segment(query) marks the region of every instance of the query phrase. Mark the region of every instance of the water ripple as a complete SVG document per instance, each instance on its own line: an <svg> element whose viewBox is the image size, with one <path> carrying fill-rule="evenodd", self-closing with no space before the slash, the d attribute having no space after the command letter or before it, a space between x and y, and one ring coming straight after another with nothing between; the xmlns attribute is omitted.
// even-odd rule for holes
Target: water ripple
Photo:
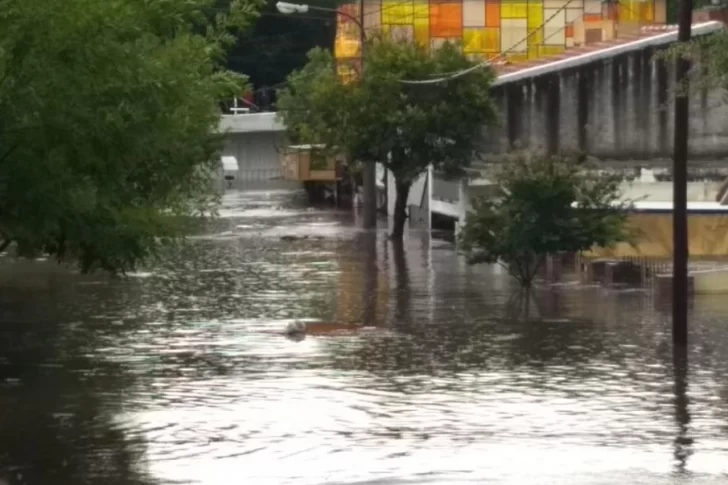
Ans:
<svg viewBox="0 0 728 485"><path fill-rule="evenodd" d="M13 284L3 282L1 341L8 343L0 361L0 470L24 470L19 483L218 484L481 484L722 484L728 474L728 393L724 377L728 371L727 303L719 297L697 298L692 315L690 366L684 376L676 371L669 347L669 319L655 308L648 293L604 291L597 287L564 285L535 294L533 322L514 318L508 306L512 285L499 268L470 267L450 249L418 232L411 231L403 254L395 252L383 234L356 229L351 214L303 209L287 192L267 194L243 193L228 195L222 216L210 229L130 278L118 280L53 270L49 262L5 263ZM293 320L307 321L311 334L298 341L284 337L283 328Z"/></svg>

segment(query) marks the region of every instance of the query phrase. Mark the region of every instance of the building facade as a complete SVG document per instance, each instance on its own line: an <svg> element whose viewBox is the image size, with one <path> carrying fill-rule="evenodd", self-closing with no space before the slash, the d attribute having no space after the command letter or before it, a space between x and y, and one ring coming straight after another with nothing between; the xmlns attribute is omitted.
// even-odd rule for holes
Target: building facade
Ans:
<svg viewBox="0 0 728 485"><path fill-rule="evenodd" d="M668 21L669 0L529 0L525 1L503 0L362 0L364 10L363 21L366 32L380 30L402 39L412 40L433 49L447 41L460 42L465 53L476 59L490 59L507 62L520 62L560 53L568 48L614 39L618 35L628 34L646 25L664 24ZM345 15L339 15L335 52L343 70L355 68L360 54L360 27ZM360 19L359 3L340 6L341 11Z"/></svg>

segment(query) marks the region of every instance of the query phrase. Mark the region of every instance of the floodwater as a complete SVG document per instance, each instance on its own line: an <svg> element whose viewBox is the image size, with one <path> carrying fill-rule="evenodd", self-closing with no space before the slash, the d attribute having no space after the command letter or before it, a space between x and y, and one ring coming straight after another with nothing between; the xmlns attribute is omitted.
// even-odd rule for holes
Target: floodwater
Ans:
<svg viewBox="0 0 728 485"><path fill-rule="evenodd" d="M508 278L494 267L470 267L447 245L412 231L402 251L396 251L385 241L385 232L359 232L350 213L304 209L291 193L228 193L221 216L204 234L169 252L162 261L124 279L80 275L47 262L0 262L0 483L52 485L200 484L204 485L461 484L724 484L728 476L728 298L703 296L694 303L688 365L670 352L669 320L644 291L562 285L539 291L528 323L517 316ZM279 333L294 318L310 322L312 334L297 342Z"/></svg>

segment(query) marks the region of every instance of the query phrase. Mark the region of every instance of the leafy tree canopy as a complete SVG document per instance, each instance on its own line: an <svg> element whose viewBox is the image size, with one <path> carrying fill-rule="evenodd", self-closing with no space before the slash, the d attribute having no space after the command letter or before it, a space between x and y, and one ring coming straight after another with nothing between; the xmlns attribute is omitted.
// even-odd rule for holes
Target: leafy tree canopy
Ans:
<svg viewBox="0 0 728 485"><path fill-rule="evenodd" d="M210 173L214 170L221 136L217 132L220 114L218 101L242 90L246 78L218 68L237 28L245 27L256 14L257 0L237 0L222 2L203 0L0 0L0 249L16 242L18 254L29 256L46 251L60 259L77 258L84 270L130 271L141 258L153 255L160 243L178 236L185 227L180 221L211 208Z"/></svg>
<svg viewBox="0 0 728 485"><path fill-rule="evenodd" d="M517 154L505 158L493 177L494 183L501 188L501 194L497 197L475 199L460 236L460 241L471 263L502 263L523 287L529 287L548 254L585 251L595 246L608 247L620 242L631 241L635 235L628 230L626 225L629 202L622 199L619 187L621 176L605 174L597 176L584 172L578 158L559 155L550 156L525 154Z"/></svg>
<svg viewBox="0 0 728 485"><path fill-rule="evenodd" d="M724 29L713 33L696 37L688 42L672 44L668 49L657 53L656 58L664 61L673 62L680 58L684 58L692 62L691 68L685 85L677 86L676 94L686 93L690 90L696 92L716 89L722 92L728 88L728 31Z"/></svg>
<svg viewBox="0 0 728 485"><path fill-rule="evenodd" d="M393 173L398 187L393 238L401 239L406 215L406 201L412 182L430 166L452 175L459 174L477 155L484 127L495 119L495 110L489 92L493 71L486 67L473 70L468 74L437 83L423 84L408 84L400 81L437 79L476 65L466 57L459 46L449 43L431 52L415 43L399 41L383 36L377 36L366 43L363 74L353 81L337 75L336 64L330 52L317 48L309 53L309 63L302 69L291 74L287 87L279 94L278 107L280 115L294 141L321 144L346 153L349 159L367 163L380 162Z"/></svg>

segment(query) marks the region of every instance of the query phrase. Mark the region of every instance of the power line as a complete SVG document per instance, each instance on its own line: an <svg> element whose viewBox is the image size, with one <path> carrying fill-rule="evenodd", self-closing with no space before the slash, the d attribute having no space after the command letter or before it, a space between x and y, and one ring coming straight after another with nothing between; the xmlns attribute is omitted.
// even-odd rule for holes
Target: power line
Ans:
<svg viewBox="0 0 728 485"><path fill-rule="evenodd" d="M550 21L566 9L577 0L569 0L566 4L561 7L538 27L528 32L526 36L507 50L483 62L464 70L450 72L437 74L441 78L414 81L406 80L399 81L404 84L434 84L447 81L467 74L483 67L490 66L492 62L504 57L509 53L522 44L544 27ZM402 3L395 3L387 7L384 7L372 12L365 12L365 15L381 14L380 13L393 8L401 7ZM548 38L544 39L544 42L560 31L565 29L565 26L551 34ZM412 17L414 21L415 15L414 11L410 14L408 14L406 18ZM288 82L283 82L278 86L284 86ZM516 0L512 0L516 3L523 3ZM412 1L412 5L416 4Z"/></svg>
<svg viewBox="0 0 728 485"><path fill-rule="evenodd" d="M492 66L494 62L503 59L541 30L552 20L569 8L571 4L578 0L570 0L546 19L537 27L528 32L525 37L505 50L494 56L482 62L463 70L434 74L441 77L432 79L416 80L400 80L400 83L418 85L436 84L449 81L468 74L482 68ZM379 14L387 10L404 6L412 5L414 8L415 2L397 2L370 12L364 12L365 16ZM544 45L549 39L566 29L566 24L560 28L544 38L540 45ZM611 3L624 6L634 15L634 11L630 6L623 3L618 0L602 0L602 3ZM406 18L414 20L415 16L414 9L412 13L407 15ZM580 19L586 14L582 8L582 13L575 19L571 23ZM515 3L524 3L523 1L515 0L511 0ZM284 82L278 86L283 86L288 83ZM403 23L402 25L412 25Z"/></svg>
<svg viewBox="0 0 728 485"><path fill-rule="evenodd" d="M449 81L468 74L482 68L491 66L495 62L506 57L509 53L513 52L515 48L528 41L528 39L540 30L544 28L548 22L549 22L562 12L570 7L568 6L576 0L570 0L555 12L538 27L529 32L523 39L506 50L501 52L485 61L463 70L448 73L438 74L440 78L421 80L401 80L400 82L404 84L435 84ZM602 0L602 3L611 3L624 6L634 15L635 13L631 7L618 0ZM564 26L552 33L544 39L541 45L545 45L546 41L566 28L566 24ZM572 21L573 22L582 18L586 14L582 9L582 14Z"/></svg>
<svg viewBox="0 0 728 485"><path fill-rule="evenodd" d="M567 9L569 5L577 0L570 0L555 12L538 27L529 32L523 39L506 50L491 58L485 61L460 71L434 79L420 80L400 80L401 83L406 84L418 85L435 84L449 81L463 76L482 68L492 66L493 62L503 58L509 53L522 44L540 30L560 13Z"/></svg>

